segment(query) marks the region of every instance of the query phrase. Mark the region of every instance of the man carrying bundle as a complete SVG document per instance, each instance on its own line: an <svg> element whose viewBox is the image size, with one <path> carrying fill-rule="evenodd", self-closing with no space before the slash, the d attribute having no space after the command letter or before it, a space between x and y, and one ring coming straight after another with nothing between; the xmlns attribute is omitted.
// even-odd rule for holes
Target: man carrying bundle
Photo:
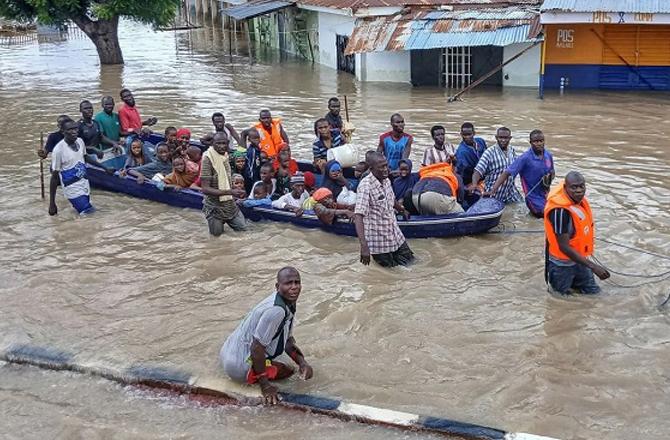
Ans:
<svg viewBox="0 0 670 440"><path fill-rule="evenodd" d="M594 221L590 205L585 197L586 187L584 176L575 171L571 171L566 176L564 183L550 191L547 200L544 213L544 221L546 241L545 262L545 279L554 291L566 296L572 288L584 294L595 294L600 292L600 288L596 283L593 276L594 272L602 280L609 278L610 274L605 268L587 259L593 254L595 236Z"/></svg>

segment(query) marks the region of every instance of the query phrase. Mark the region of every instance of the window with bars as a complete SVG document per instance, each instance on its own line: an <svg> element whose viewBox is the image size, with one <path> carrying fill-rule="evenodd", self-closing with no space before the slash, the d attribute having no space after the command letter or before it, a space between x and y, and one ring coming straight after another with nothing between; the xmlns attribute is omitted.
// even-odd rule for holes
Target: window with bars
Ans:
<svg viewBox="0 0 670 440"><path fill-rule="evenodd" d="M442 52L442 71L443 79L442 83L448 88L455 88L460 89L466 87L471 83L472 77L472 65L471 48L467 46L455 47L444 48Z"/></svg>

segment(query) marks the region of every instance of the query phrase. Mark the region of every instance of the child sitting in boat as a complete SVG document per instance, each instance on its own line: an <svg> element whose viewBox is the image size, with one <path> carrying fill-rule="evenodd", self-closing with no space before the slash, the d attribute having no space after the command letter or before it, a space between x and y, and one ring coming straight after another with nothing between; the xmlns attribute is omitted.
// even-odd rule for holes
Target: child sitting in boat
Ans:
<svg viewBox="0 0 670 440"><path fill-rule="evenodd" d="M350 222L354 216L354 212L346 207L337 203L334 199L332 192L326 188L318 188L312 197L316 203L314 205L313 210L321 222L327 225L331 225L335 222L337 218L347 218Z"/></svg>
<svg viewBox="0 0 670 440"><path fill-rule="evenodd" d="M276 183L275 192L272 196L273 200L275 200L291 192L291 174L289 168L288 161L284 155L284 158L275 172L275 176Z"/></svg>
<svg viewBox="0 0 670 440"><path fill-rule="evenodd" d="M242 204L243 206L248 208L259 207L272 207L272 201L268 192L265 185L256 185L254 188L250 198L243 201Z"/></svg>
<svg viewBox="0 0 670 440"><path fill-rule="evenodd" d="M273 175L273 171L271 163L267 163L262 165L260 171L260 176L261 180L255 182L251 190L250 198L253 199L256 197L254 195L256 187L261 186L265 186L265 194L274 194L276 191L276 180Z"/></svg>
<svg viewBox="0 0 670 440"><path fill-rule="evenodd" d="M299 173L290 178L291 190L292 191L282 196L278 199L272 202L272 207L283 210L294 212L297 218L303 214L302 205L309 196L305 191L304 186L304 176Z"/></svg>
<svg viewBox="0 0 670 440"><path fill-rule="evenodd" d="M356 181L351 183L353 187L352 189L353 191L357 191L358 184L360 181L368 171L369 168L367 163L364 161L359 161L354 168L354 177Z"/></svg>
<svg viewBox="0 0 670 440"><path fill-rule="evenodd" d="M151 154L145 146L143 141L139 138L135 138L131 143L127 158L123 168L125 169L129 168L136 167L147 164L153 161L151 155Z"/></svg>
<svg viewBox="0 0 670 440"><path fill-rule="evenodd" d="M299 170L298 163L292 158L291 153L290 147L286 144L282 144L281 149L276 159L274 160L273 165L274 170L276 171L280 168L286 169L289 175L292 176L296 174Z"/></svg>
<svg viewBox="0 0 670 440"><path fill-rule="evenodd" d="M191 187L200 187L200 175L202 159L202 151L197 147L193 146L189 146L186 152L186 168L187 172L196 176L196 179Z"/></svg>
<svg viewBox="0 0 670 440"><path fill-rule="evenodd" d="M157 174L166 175L172 172L172 164L169 158L170 154L167 144L159 144L156 148L156 157L154 161L143 165L126 170L122 170L121 175L124 176L127 174L137 178L137 183L143 185L145 178L151 179Z"/></svg>
<svg viewBox="0 0 670 440"><path fill-rule="evenodd" d="M232 189L236 189L241 190L246 192L245 187L245 181L244 177L240 174L238 173L234 173L236 174L232 174ZM234 197L236 201L241 201L246 200L246 195L243 197Z"/></svg>
<svg viewBox="0 0 670 440"><path fill-rule="evenodd" d="M198 174L192 172L188 172L186 163L187 161L182 157L175 157L172 161L173 171L162 180L166 187L178 189L191 187L198 176Z"/></svg>
<svg viewBox="0 0 670 440"><path fill-rule="evenodd" d="M316 177L313 172L308 171L304 173L304 175L305 191L311 196L316 190Z"/></svg>

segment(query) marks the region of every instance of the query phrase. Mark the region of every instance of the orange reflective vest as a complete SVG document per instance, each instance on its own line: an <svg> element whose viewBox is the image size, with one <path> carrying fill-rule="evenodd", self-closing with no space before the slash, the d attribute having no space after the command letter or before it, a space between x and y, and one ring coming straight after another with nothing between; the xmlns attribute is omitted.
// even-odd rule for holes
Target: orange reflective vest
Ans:
<svg viewBox="0 0 670 440"><path fill-rule="evenodd" d="M259 146L261 151L266 153L268 157L272 158L277 156L280 150L280 145L285 142L281 135L281 119L277 118L273 118L271 132L268 132L264 127L260 121L254 127L257 129L260 136L260 144Z"/></svg>
<svg viewBox="0 0 670 440"><path fill-rule="evenodd" d="M450 186L453 197L457 197L458 191L458 179L454 173L452 164L447 163L437 163L419 168L419 175L420 179L429 178L438 178L442 179Z"/></svg>
<svg viewBox="0 0 670 440"><path fill-rule="evenodd" d="M544 218L545 234L548 246L548 251L550 255L558 259L565 260L571 259L560 250L554 229L549 219L549 215L552 210L559 208L564 208L570 213L575 232L573 237L569 240L569 245L581 255L586 258L592 255L594 250L594 241L595 233L593 217L589 202L588 202L585 196L579 204L575 204L564 190L564 185L562 182L559 186L554 188L549 192L544 212Z"/></svg>

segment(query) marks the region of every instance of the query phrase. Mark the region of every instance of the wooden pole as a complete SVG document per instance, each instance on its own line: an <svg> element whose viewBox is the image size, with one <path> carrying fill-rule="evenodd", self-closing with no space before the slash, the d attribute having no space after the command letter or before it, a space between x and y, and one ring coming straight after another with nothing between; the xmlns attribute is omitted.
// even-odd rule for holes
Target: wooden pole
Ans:
<svg viewBox="0 0 670 440"><path fill-rule="evenodd" d="M45 200L45 189L44 168L44 161L41 157L39 162L40 166L40 172L41 194L41 198ZM40 150L44 152L44 139L43 132L40 132Z"/></svg>
<svg viewBox="0 0 670 440"><path fill-rule="evenodd" d="M506 61L497 66L489 72L457 93L448 99L448 102L452 102L460 99L463 94L484 82L487 79L493 75L504 67L517 59L533 48L542 43L542 41L538 41L517 54Z"/></svg>
<svg viewBox="0 0 670 440"><path fill-rule="evenodd" d="M249 24L249 19L248 19L244 22L246 29L246 39L248 52L249 60L249 64L252 64L252 53L251 40Z"/></svg>
<svg viewBox="0 0 670 440"><path fill-rule="evenodd" d="M351 121L349 119L348 102L347 97L348 96L344 95L345 113L345 117L347 122Z"/></svg>
<svg viewBox="0 0 670 440"><path fill-rule="evenodd" d="M309 30L306 31L307 36L307 40L309 48L312 64L315 62L314 53Z"/></svg>

